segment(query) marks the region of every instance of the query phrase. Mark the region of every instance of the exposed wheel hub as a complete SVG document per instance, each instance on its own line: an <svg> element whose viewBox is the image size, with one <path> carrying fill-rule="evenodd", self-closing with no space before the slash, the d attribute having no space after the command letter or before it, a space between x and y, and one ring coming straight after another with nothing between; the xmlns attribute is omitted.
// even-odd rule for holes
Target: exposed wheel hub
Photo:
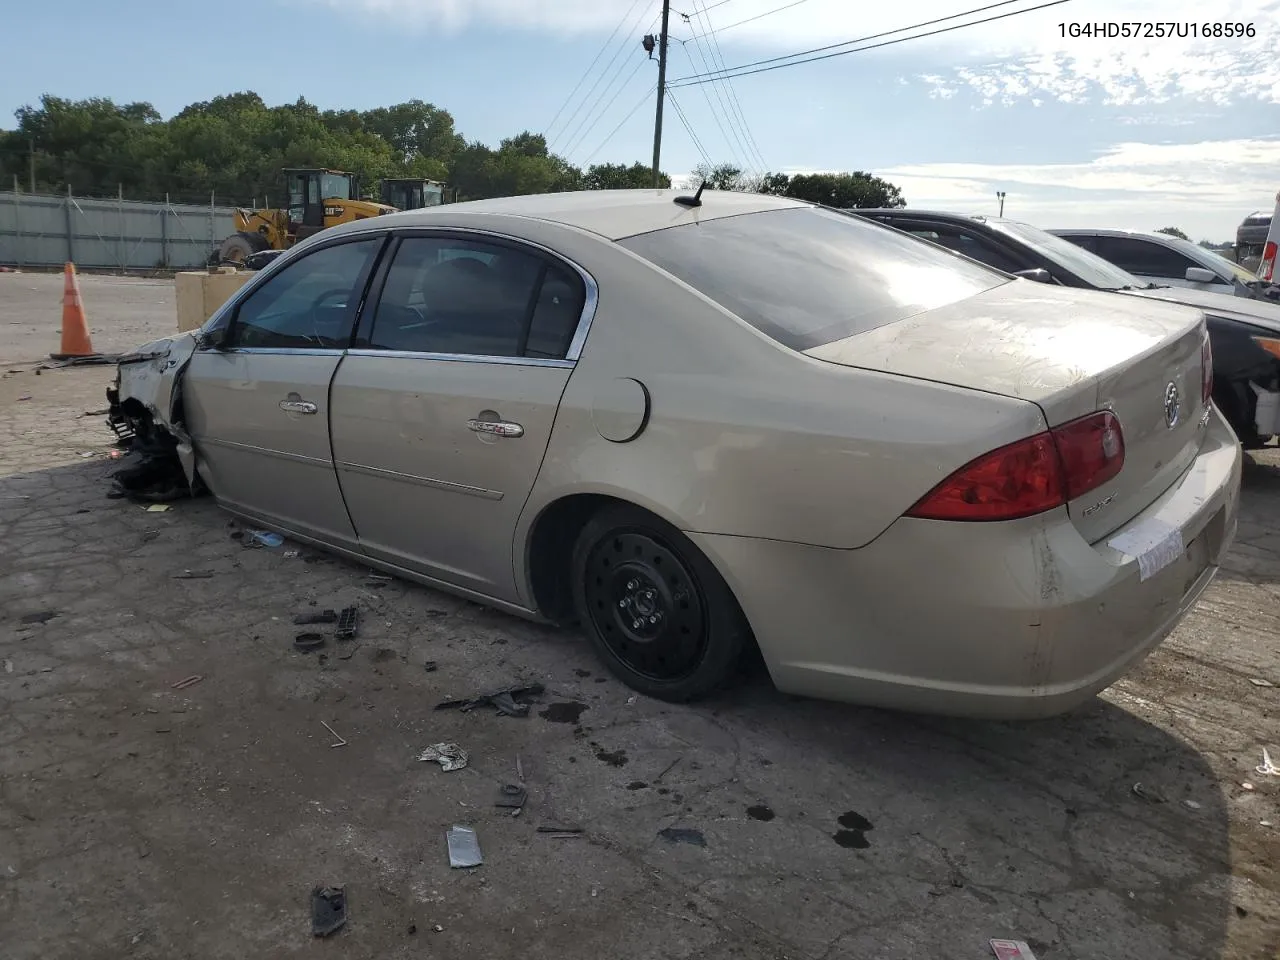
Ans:
<svg viewBox="0 0 1280 960"><path fill-rule="evenodd" d="M632 669L654 679L675 680L690 674L704 655L707 635L702 598L692 576L680 556L650 535L638 532L620 532L596 544L587 558L585 592L593 622L609 649Z"/></svg>

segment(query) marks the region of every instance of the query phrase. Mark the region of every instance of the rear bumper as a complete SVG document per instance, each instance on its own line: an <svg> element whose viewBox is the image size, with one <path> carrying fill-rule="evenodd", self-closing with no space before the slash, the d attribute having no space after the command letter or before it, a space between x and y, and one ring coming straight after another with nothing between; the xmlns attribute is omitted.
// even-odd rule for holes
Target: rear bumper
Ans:
<svg viewBox="0 0 1280 960"><path fill-rule="evenodd" d="M1173 630L1214 576L1235 535L1242 454L1231 430L1215 408L1206 427L1203 448L1187 472L1141 515L1093 546L1079 536L1064 510L1009 523L969 524L900 519L868 547L846 551L746 538L690 533L721 571L741 603L777 686L786 692L922 712L1012 719L1051 716L1074 708L1117 680ZM1185 549L1171 562L1144 577L1139 559L1109 545L1124 533L1139 535L1154 528L1178 532Z"/></svg>

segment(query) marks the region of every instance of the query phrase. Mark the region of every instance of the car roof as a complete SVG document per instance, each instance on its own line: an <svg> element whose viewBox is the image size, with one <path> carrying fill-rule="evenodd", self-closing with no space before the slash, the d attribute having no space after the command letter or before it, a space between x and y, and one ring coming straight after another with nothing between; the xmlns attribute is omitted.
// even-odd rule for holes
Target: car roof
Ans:
<svg viewBox="0 0 1280 960"><path fill-rule="evenodd" d="M1160 242L1175 241L1181 239L1176 237L1156 231L1146 231L1109 228L1105 229L1085 228L1054 228L1047 231L1059 235L1083 235L1125 237L1134 237L1153 240Z"/></svg>
<svg viewBox="0 0 1280 960"><path fill-rule="evenodd" d="M629 190L591 190L497 198L457 203L389 214L396 226L431 226L435 221L459 214L482 214L530 218L584 229L614 240L679 225L771 210L814 206L802 201L755 193L709 190L703 191L700 207L691 207L675 203L675 197L694 195L694 189L633 189ZM378 225L390 222L379 217Z"/></svg>

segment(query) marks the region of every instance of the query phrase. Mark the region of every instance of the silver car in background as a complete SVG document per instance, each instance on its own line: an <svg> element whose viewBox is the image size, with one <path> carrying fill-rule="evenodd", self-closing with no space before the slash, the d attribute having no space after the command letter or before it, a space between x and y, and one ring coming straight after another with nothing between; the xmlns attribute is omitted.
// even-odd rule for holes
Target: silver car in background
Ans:
<svg viewBox="0 0 1280 960"><path fill-rule="evenodd" d="M189 481L237 515L390 572L534 619L580 623L602 661L635 690L674 701L705 695L733 677L737 659L755 642L778 688L794 693L938 713L1028 718L1066 711L1113 682L1172 630L1213 577L1235 533L1241 451L1210 399L1210 358L1203 314L1185 307L1017 280L901 233L798 201L721 191L695 196L648 190L547 195L462 203L326 229L265 268L196 334L150 344L121 364L112 410L181 461Z"/></svg>

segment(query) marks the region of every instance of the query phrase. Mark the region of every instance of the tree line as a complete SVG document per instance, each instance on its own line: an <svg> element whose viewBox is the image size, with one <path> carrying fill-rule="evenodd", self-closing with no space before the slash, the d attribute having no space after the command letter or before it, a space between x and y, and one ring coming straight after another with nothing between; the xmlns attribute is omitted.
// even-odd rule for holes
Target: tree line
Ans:
<svg viewBox="0 0 1280 960"><path fill-rule="evenodd" d="M460 134L449 111L418 99L372 110L322 110L301 98L293 103L269 107L256 92L239 92L190 105L166 121L149 102L117 104L108 98L72 100L45 94L37 105L16 110L17 129L0 131L0 190L14 184L43 193L71 192L81 196L115 196L121 191L126 199L208 203L212 193L220 204L282 203L282 168L321 167L355 172L369 191L384 177L417 177L445 181L461 200L584 189L642 188L654 186L651 168L644 163L599 163L580 168L550 150L543 134L525 131L501 141L496 148ZM863 172L796 176L774 173L753 177L729 164L698 168L709 188L755 191L796 197L841 207L896 206L905 204L895 186ZM670 176L661 174L662 186L671 186Z"/></svg>

